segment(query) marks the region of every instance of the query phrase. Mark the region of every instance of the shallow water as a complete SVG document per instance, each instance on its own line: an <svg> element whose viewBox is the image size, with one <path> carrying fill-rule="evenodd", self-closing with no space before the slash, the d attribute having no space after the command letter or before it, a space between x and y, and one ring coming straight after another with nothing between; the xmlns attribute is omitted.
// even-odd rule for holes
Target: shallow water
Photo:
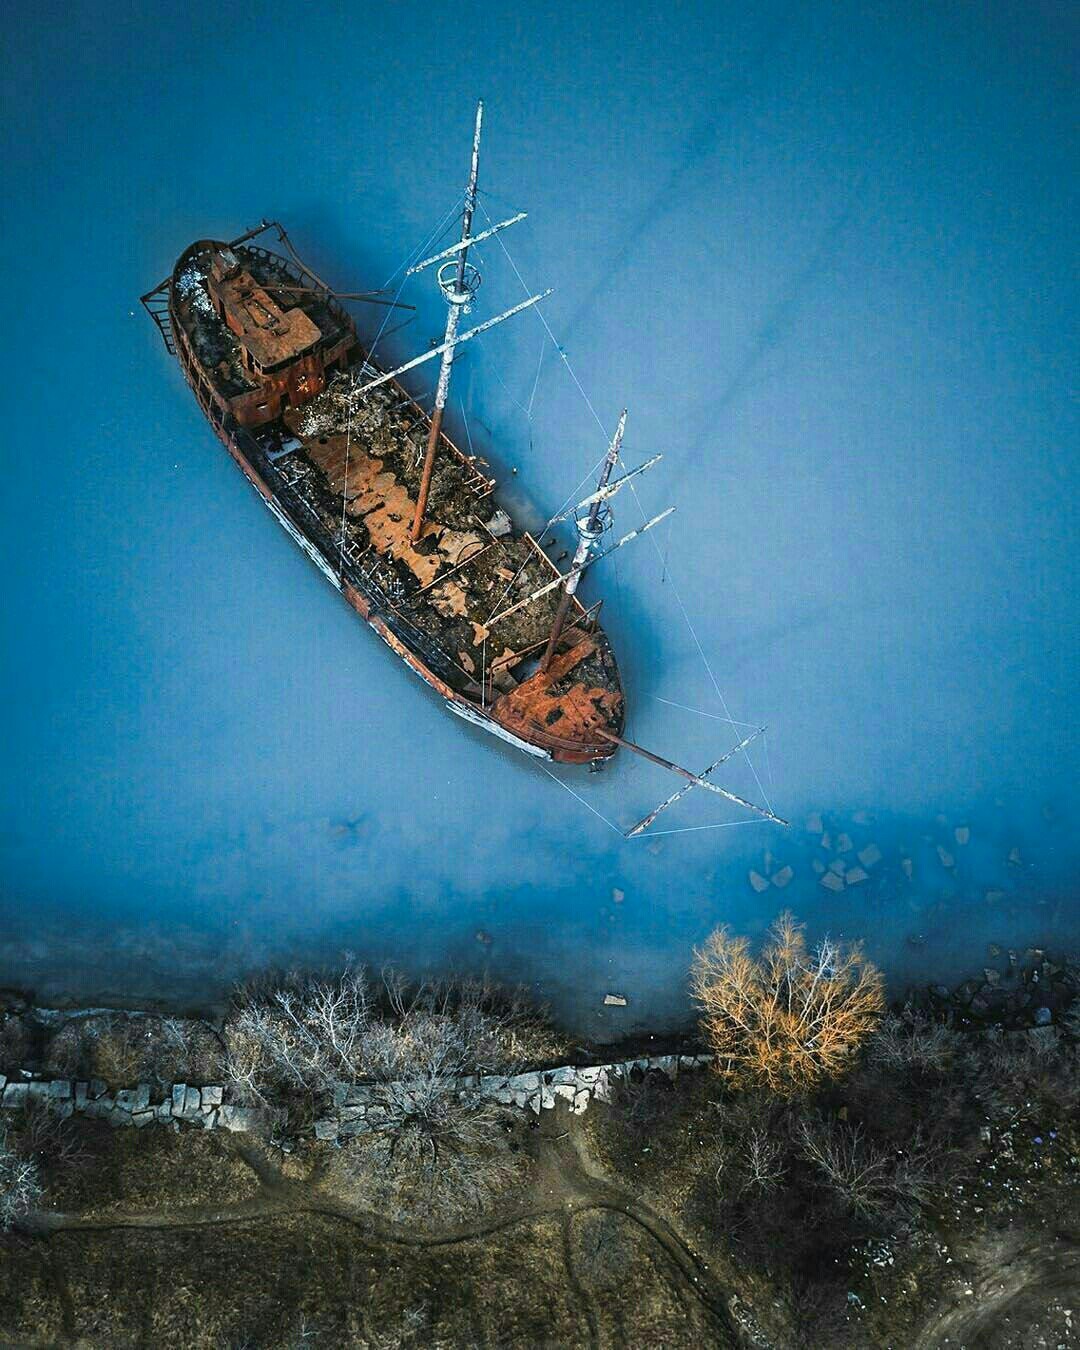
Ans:
<svg viewBox="0 0 1080 1350"><path fill-rule="evenodd" d="M40 6L19 16L4 129L7 347L4 867L0 977L56 995L204 1000L260 961L329 959L344 949L418 970L481 968L534 985L584 1036L678 1021L691 945L719 921L756 933L787 903L812 925L864 940L896 980L942 978L982 963L985 944L1073 946L1080 936L1076 888L1076 414L1066 395L1075 301L1067 223L1076 214L1068 52L1076 49L1076 16L1063 5L888 17L852 9L632 7L615 27L601 8L495 13L488 7L289 10L224 4L105 17L95 6ZM788 833L692 792L657 825L680 832L624 843L618 833L674 788L662 771L622 755L602 775L556 771L586 807L535 764L452 719L363 627L277 527L220 449L137 302L188 242L278 215L317 271L348 290L382 284L453 203L465 171L475 96L488 104L481 180L491 216L531 211L506 240L529 286L558 286L544 310L567 362L528 314L475 344L459 362L451 431L492 458L508 503L538 528L594 465L625 401L628 463L665 451L639 494L648 514L676 503L673 521L597 568L582 591L600 596L631 699L630 736L698 769L738 738L718 717L769 725L768 737L719 781L793 819ZM819 884L806 814L883 851L869 881L834 894ZM432 285L409 289L419 317L379 343L384 360L421 351L443 326ZM479 319L515 302L522 289L497 246L484 249ZM796 870L792 884L757 895L747 879L767 851ZM628 1009L602 1009L606 991L627 994ZM642 519L624 493L617 525ZM370 337L383 314L357 311Z"/></svg>

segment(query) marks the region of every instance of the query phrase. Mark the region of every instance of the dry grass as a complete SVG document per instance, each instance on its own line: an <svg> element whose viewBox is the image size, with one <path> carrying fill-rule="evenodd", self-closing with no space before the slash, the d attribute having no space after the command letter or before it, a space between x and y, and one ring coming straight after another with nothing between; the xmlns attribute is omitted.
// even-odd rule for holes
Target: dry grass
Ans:
<svg viewBox="0 0 1080 1350"><path fill-rule="evenodd" d="M859 1049L879 1024L884 1006L882 978L857 945L846 946L826 939L815 950L808 949L803 928L788 912L777 918L758 957L752 956L747 939L732 936L725 927L715 930L695 955L692 973L693 995L701 1008L704 1033L716 1056L715 1068L734 1089L761 1088L785 1100L806 1093L825 1080L840 1077L851 1065Z"/></svg>
<svg viewBox="0 0 1080 1350"><path fill-rule="evenodd" d="M201 1022L153 1015L113 1012L72 1017L50 1040L45 1052L45 1072L69 1078L98 1078L117 1088L144 1082L166 1085L177 1081L212 1082L219 1073L220 1049L212 1031Z"/></svg>

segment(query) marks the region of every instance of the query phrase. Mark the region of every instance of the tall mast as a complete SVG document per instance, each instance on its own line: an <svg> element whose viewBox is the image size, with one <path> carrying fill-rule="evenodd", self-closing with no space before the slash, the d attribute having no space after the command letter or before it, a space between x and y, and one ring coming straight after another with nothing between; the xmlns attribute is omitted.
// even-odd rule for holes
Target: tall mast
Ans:
<svg viewBox="0 0 1080 1350"><path fill-rule="evenodd" d="M602 532L600 513L606 499L605 490L618 457L628 412L624 407L615 433L607 452L595 496L586 519L577 523L579 540L571 568L568 574L556 612L547 646L539 664L539 671L543 672L547 670L554 656L567 619L583 566L591 553Z"/></svg>
<svg viewBox="0 0 1080 1350"><path fill-rule="evenodd" d="M411 541L415 544L421 536L445 406L447 399L460 313L471 298L478 278L475 271L470 275L467 265L468 244L476 199L480 140L483 114L483 101L477 105L469 182L466 191L462 221L461 244L456 261L456 278L444 280L444 274L454 270L454 263L444 264L439 273L439 283L448 306L443 354L416 508L411 529Z"/></svg>

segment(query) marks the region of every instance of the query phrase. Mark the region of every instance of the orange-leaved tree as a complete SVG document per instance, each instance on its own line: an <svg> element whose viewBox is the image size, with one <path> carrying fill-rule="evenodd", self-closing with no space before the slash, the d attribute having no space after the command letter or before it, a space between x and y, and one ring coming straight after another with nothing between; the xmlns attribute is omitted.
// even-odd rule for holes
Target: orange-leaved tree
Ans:
<svg viewBox="0 0 1080 1350"><path fill-rule="evenodd" d="M847 945L826 939L815 949L808 948L803 927L787 912L774 921L758 957L752 956L748 941L719 927L694 954L691 986L702 1011L702 1027L715 1056L715 1069L735 1088L762 1088L779 1097L790 1098L844 1072L880 1019L884 1006L882 977L857 944Z"/></svg>

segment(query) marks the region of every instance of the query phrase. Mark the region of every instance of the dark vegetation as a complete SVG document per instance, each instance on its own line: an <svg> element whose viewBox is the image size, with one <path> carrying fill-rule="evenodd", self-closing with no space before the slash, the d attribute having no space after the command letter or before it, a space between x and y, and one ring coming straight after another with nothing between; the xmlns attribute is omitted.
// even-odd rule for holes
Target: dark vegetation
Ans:
<svg viewBox="0 0 1080 1350"><path fill-rule="evenodd" d="M760 964L738 943L736 979L727 965L705 1004L720 1021L719 1048L737 1057L718 1061L719 1074L673 1086L663 1074L650 1073L620 1090L611 1119L590 1119L598 1148L614 1171L637 1184L710 1251L744 1273L749 1291L769 1291L764 1308L782 1295L788 1310L787 1333L804 1345L864 1344L863 1336L899 1337L905 1297L914 1324L940 1294L948 1244L960 1232L1063 1221L1066 1241L1080 1243L1080 999L1078 972L1060 966L1057 1023L1036 1026L1030 1000L998 1001L999 1018L970 1014L971 991L962 986L956 997L940 989L889 1010L848 1048L846 1072L813 1074L799 1061L793 1076L767 1086L759 1066L775 1053L776 1021L790 1005L778 972L776 932ZM726 935L697 966L698 989L725 949ZM1039 967L1014 965L1011 981L1018 989L1039 981ZM889 1286L896 1308L866 1290L882 1284L882 1270L906 1289ZM820 952L798 961L804 974L815 969ZM735 1016L745 1029L741 1045L730 1034ZM856 972L846 984L849 995L861 985Z"/></svg>
<svg viewBox="0 0 1080 1350"><path fill-rule="evenodd" d="M856 948L808 947L795 921L783 916L760 952L721 933L699 954L694 975L717 1072L641 1073L581 1117L503 1107L476 1091L477 1074L501 1075L566 1059L569 1048L519 997L473 982L415 986L351 966L332 976L284 975L245 986L217 1024L119 1014L83 1016L45 1034L17 1014L0 1023L4 1065L28 1054L51 1073L101 1077L115 1088L141 1081L225 1082L233 1099L264 1106L274 1124L263 1138L190 1128L135 1130L53 1115L43 1101L6 1115L0 1145L1 1325L33 1330L25 1344L338 1345L735 1344L830 1347L944 1344L947 1326L956 1344L1038 1345L1045 1307L1073 1307L1080 1267L1080 986L1075 969L1033 952L982 983L925 992L885 1009L877 975ZM332 1142L313 1138L315 1122L361 1087L368 1114L364 1130ZM1021 1292L995 1308L1005 1269ZM986 1274L986 1316L976 1316L980 1270ZM1073 1344L1063 1323L1045 1343ZM110 1273L122 1257L132 1279Z"/></svg>

